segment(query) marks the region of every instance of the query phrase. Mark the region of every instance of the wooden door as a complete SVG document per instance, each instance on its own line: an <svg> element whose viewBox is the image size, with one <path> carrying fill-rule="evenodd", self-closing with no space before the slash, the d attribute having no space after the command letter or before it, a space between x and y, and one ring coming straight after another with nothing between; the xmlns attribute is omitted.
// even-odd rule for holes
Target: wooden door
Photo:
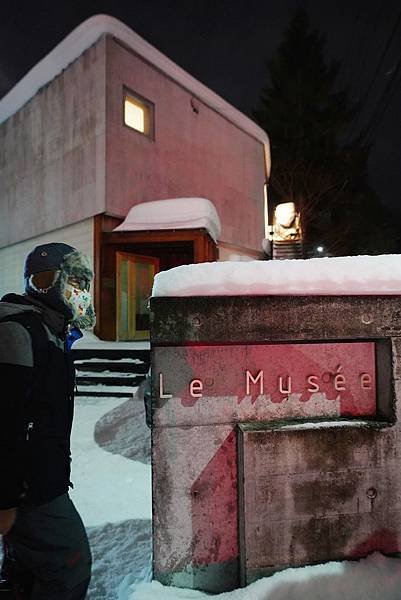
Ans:
<svg viewBox="0 0 401 600"><path fill-rule="evenodd" d="M124 341L149 339L149 319L148 300L151 294L154 276L159 271L159 259L152 257L122 252L116 252L116 272L117 276L116 287L117 327L117 340Z"/></svg>

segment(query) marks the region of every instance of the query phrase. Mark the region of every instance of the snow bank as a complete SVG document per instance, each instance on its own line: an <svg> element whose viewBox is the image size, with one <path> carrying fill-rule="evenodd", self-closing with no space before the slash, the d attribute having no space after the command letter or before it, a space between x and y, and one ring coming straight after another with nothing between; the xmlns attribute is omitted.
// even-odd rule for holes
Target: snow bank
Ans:
<svg viewBox="0 0 401 600"><path fill-rule="evenodd" d="M365 559L353 562L332 562L316 566L285 570L270 577L261 579L245 588L212 596L221 600L298 600L302 599L313 600L401 600L401 559L386 558L377 552ZM198 591L166 587L157 582L151 582L132 586L127 600L190 600L211 598L211 596Z"/></svg>
<svg viewBox="0 0 401 600"><path fill-rule="evenodd" d="M151 466L106 451L99 447L94 440L94 431L97 421L109 411L122 404L122 399L80 397L75 400L75 414L71 440L73 457L71 478L74 484L74 489L70 490L70 495L76 506L86 527L91 527L135 519L151 519Z"/></svg>
<svg viewBox="0 0 401 600"><path fill-rule="evenodd" d="M367 256L324 258L316 258L305 260L292 260L204 263L192 265L184 265L156 274L152 295L157 296L283 295L401 295L401 255L383 255L381 256Z"/></svg>
<svg viewBox="0 0 401 600"><path fill-rule="evenodd" d="M73 350L107 350L111 349L128 350L146 350L150 349L150 343L147 341L131 341L127 342L105 341L100 339L91 331L83 331L83 337L75 342L74 341Z"/></svg>
<svg viewBox="0 0 401 600"><path fill-rule="evenodd" d="M176 229L205 228L216 242L220 236L221 230L221 223L217 212L213 204L210 200L203 198L175 198L141 203L132 207L123 223L113 230L118 231L153 230Z"/></svg>

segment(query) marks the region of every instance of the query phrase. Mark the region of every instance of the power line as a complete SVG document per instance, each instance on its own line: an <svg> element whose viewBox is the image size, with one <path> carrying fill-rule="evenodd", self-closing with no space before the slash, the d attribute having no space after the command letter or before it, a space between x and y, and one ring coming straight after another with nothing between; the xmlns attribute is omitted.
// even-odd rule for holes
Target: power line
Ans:
<svg viewBox="0 0 401 600"><path fill-rule="evenodd" d="M347 48L344 54L342 61L342 72L339 78L338 86L341 87L344 85L347 85L347 80L350 74L346 72L351 70L349 68L350 62L347 57L351 56L351 51L358 37L356 33L361 16L362 12L362 5L365 0L360 0L359 5L356 10L354 21L350 33L350 37L348 41Z"/></svg>
<svg viewBox="0 0 401 600"><path fill-rule="evenodd" d="M375 70L371 81L366 90L363 96L365 102L369 95L376 80L387 53L389 49L396 32L401 21L401 11L397 18L390 35L385 46Z"/></svg>
<svg viewBox="0 0 401 600"><path fill-rule="evenodd" d="M388 82L380 98L380 99L367 127L362 134L362 139L366 138L367 143L373 142L374 135L395 94L396 93L401 82L401 58L400 58L391 78Z"/></svg>
<svg viewBox="0 0 401 600"><path fill-rule="evenodd" d="M366 107L366 99L370 94L376 81L383 63L390 48L398 28L401 21L401 11L397 17L395 22L385 44L375 68L373 75L365 91L362 96L364 102L362 109ZM367 127L364 130L362 137L365 137L367 131L371 128L372 124L380 112L381 106L385 99L386 95L389 91L393 82L395 73L393 73L393 77L387 84L384 91L381 96L375 109L374 110ZM358 127L358 123L361 121L361 114L359 114L351 127L347 139L347 143L351 140ZM361 73L359 73L359 78L355 81L359 81ZM388 103L386 105L387 108Z"/></svg>
<svg viewBox="0 0 401 600"><path fill-rule="evenodd" d="M352 84L354 87L358 84L364 71L364 69L369 50L371 49L371 39L368 33L368 27L371 22L368 15L367 15L364 28L361 36L363 41L365 41L364 48L364 52L362 52L363 48L361 50L360 59L355 66L354 77ZM381 21L383 16L384 7L384 3L380 2L380 6L373 16L373 22L375 26L375 32L377 33ZM368 39L370 43L368 47L367 43Z"/></svg>

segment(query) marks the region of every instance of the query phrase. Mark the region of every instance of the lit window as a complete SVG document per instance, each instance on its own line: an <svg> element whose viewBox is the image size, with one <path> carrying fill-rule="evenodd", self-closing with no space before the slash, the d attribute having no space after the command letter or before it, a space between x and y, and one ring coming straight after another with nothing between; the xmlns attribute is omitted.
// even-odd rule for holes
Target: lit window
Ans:
<svg viewBox="0 0 401 600"><path fill-rule="evenodd" d="M152 127L153 105L145 100L126 92L124 93L124 123L129 127L147 136L152 137Z"/></svg>

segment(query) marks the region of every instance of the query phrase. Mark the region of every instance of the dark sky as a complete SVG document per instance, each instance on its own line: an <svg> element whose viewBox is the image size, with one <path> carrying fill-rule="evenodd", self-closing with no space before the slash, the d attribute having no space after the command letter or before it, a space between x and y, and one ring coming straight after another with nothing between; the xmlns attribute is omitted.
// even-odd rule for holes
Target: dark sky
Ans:
<svg viewBox="0 0 401 600"><path fill-rule="evenodd" d="M352 99L362 98L363 108L355 133L361 125L371 124L371 134L374 142L369 165L370 180L383 202L401 214L401 7L399 0L235 0L139 0L106 2L102 0L56 0L48 1L2 0L0 16L0 97L4 95L25 73L84 19L99 13L109 14L121 20L174 61L242 111L248 114L257 103L261 87L266 83L265 61L272 55L280 42L284 30L297 8L301 6L307 10L313 27L327 36L327 58L342 61L339 84L349 86Z"/></svg>

